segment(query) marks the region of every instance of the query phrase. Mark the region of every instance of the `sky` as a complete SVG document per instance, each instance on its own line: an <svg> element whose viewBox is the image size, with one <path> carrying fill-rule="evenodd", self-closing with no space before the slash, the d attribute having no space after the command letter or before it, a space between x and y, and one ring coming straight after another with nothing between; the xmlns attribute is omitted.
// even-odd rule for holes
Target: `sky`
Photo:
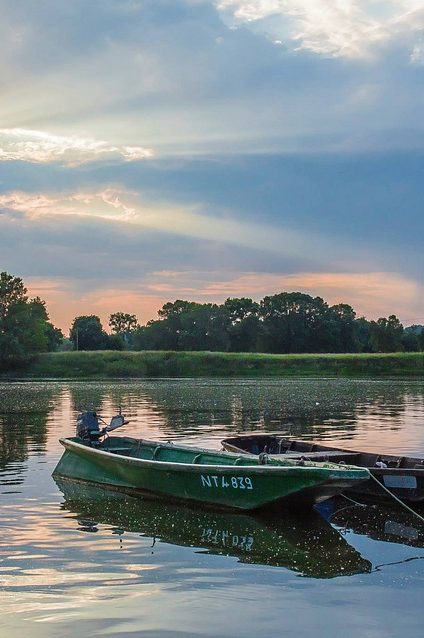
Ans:
<svg viewBox="0 0 424 638"><path fill-rule="evenodd" d="M0 0L0 269L23 278L31 295L45 298L52 321L67 333L74 316L97 313L105 326L112 311L135 313L142 324L153 318L164 303L180 298L205 302L222 302L228 297L247 296L257 299L283 291L298 291L320 296L330 303L348 303L369 320L395 313L405 325L424 322L424 218L424 0L81 0Z"/></svg>

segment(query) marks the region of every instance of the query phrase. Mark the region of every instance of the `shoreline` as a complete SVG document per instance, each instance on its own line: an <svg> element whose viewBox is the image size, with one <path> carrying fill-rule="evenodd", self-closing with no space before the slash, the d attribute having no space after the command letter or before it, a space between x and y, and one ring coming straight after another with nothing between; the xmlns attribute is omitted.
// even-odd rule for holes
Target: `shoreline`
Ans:
<svg viewBox="0 0 424 638"><path fill-rule="evenodd" d="M27 366L1 373L0 379L107 379L170 377L207 377L252 378L307 376L384 378L389 377L424 379L424 353L396 353L312 354L273 354L251 353L230 353L203 351L108 351L91 351L48 353L40 355Z"/></svg>

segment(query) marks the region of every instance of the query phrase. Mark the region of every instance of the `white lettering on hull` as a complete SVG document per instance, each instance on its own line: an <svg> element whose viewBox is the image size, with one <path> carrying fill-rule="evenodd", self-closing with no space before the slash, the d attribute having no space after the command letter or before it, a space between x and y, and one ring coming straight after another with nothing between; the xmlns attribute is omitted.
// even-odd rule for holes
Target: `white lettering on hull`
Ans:
<svg viewBox="0 0 424 638"><path fill-rule="evenodd" d="M253 483L251 478L247 477L224 476L220 477L216 475L200 475L201 483L202 487L212 488L211 487L224 489L228 488L244 490L245 489L249 490L253 490Z"/></svg>

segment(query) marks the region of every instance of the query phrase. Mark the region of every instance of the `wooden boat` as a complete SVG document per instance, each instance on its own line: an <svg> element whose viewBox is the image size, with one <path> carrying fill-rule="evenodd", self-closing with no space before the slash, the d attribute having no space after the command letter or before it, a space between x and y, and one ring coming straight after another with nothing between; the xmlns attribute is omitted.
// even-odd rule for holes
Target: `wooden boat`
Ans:
<svg viewBox="0 0 424 638"><path fill-rule="evenodd" d="M70 437L59 440L66 449L54 471L54 475L102 484L131 493L144 493L171 500L189 501L204 505L243 510L255 510L285 504L307 507L328 498L369 477L368 470L347 466L343 467L330 463L307 462L294 459L271 459L264 465L264 459L253 455L235 454L126 437L107 436L102 442L98 434L93 438Z"/></svg>
<svg viewBox="0 0 424 638"><path fill-rule="evenodd" d="M371 572L371 564L334 528L315 511L311 509L299 515L289 511L282 517L203 509L185 505L149 499L135 498L101 486L64 479L55 480L64 497L61 508L72 513L72 518L79 531L98 532L103 536L119 534L124 545L127 532L152 539L152 546L162 542L175 545L195 548L196 552L236 557L242 563L282 567L312 578L330 578Z"/></svg>
<svg viewBox="0 0 424 638"><path fill-rule="evenodd" d="M277 434L254 433L225 439L221 442L225 450L240 454L267 454L273 459L283 458L295 460L301 459L319 462L347 463L367 469L381 483L393 493L403 500L415 502L424 501L424 459L420 458L363 452L325 445L311 441L293 440ZM384 490L370 477L367 482L355 483L348 489L357 493L379 498L388 496Z"/></svg>

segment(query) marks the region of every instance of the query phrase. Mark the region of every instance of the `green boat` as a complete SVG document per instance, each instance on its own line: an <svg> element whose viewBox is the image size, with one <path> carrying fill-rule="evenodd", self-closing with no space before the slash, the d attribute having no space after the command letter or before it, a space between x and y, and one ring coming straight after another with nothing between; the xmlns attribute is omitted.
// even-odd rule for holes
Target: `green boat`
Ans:
<svg viewBox="0 0 424 638"><path fill-rule="evenodd" d="M65 451L54 471L54 475L101 484L133 494L142 494L172 500L186 501L208 506L249 511L285 505L305 508L338 494L356 482L367 480L369 476L368 470L346 465L342 466L330 463L318 463L287 459L275 460L266 456L243 455L126 437L109 436L108 432L123 424L124 420L118 424L118 417L114 417L109 428L90 430L88 426L81 427L81 419L78 432L80 436L60 439Z"/></svg>

